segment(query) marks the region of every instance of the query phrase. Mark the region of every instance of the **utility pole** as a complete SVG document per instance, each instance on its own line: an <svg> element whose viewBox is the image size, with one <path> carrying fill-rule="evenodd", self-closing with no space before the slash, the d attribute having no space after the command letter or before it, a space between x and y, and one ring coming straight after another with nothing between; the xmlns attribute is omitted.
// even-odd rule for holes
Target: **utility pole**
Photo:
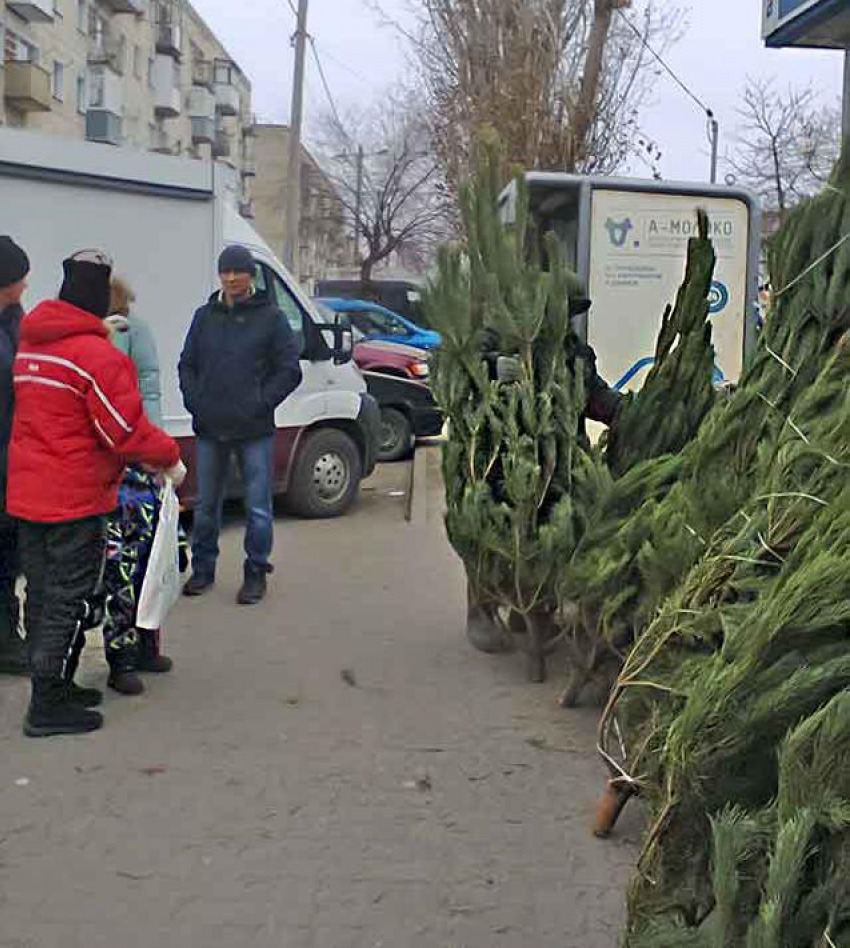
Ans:
<svg viewBox="0 0 850 948"><path fill-rule="evenodd" d="M364 171L364 150L362 145L358 146L356 161L356 183L355 206L353 252L353 265L358 268L359 265L360 221L362 210L363 183Z"/></svg>
<svg viewBox="0 0 850 948"><path fill-rule="evenodd" d="M290 117L289 153L287 177L286 230L285 262L295 278L299 280L300 258L301 154L301 137L303 117L303 96L307 35L308 0L298 0L297 26L295 36L295 59Z"/></svg>

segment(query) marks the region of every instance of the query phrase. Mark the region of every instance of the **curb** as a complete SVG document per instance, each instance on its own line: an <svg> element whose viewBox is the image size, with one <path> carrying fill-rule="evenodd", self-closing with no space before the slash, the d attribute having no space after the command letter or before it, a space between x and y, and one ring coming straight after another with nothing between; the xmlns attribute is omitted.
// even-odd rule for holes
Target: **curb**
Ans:
<svg viewBox="0 0 850 948"><path fill-rule="evenodd" d="M410 475L408 493L408 502L405 517L410 524L416 527L424 527L427 519L427 448L417 448L411 461L409 468Z"/></svg>

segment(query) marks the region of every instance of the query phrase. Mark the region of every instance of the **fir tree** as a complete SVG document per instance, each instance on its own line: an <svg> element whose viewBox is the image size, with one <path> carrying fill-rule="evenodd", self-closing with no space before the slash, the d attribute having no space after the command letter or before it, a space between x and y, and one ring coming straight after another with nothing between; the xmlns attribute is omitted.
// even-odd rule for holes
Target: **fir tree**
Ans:
<svg viewBox="0 0 850 948"><path fill-rule="evenodd" d="M424 296L430 322L442 333L443 343L435 359L432 388L448 419L449 434L444 460L448 536L466 566L472 621L486 623L485 636L496 630L502 641L516 636L528 653L531 679L543 680L546 654L557 636L555 583L559 564L569 558L584 530L584 512L598 477L598 467L581 432L585 400L582 363L577 360L568 311L570 276L564 269L553 241L547 242L548 269L529 252L527 191L522 177L517 179L518 202L514 226L504 227L497 214L500 161L496 147L488 146L475 179L463 189L461 200L466 237L465 248L442 248L436 277ZM498 359L511 359L517 369L506 382L499 379Z"/></svg>

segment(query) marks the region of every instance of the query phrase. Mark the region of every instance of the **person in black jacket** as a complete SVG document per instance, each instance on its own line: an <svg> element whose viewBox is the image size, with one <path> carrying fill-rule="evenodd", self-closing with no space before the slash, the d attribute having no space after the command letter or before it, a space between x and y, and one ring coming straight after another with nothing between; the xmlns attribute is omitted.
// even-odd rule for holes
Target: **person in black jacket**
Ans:
<svg viewBox="0 0 850 948"><path fill-rule="evenodd" d="M598 373L596 353L589 344L573 333L567 342L573 356L581 360L583 368L586 398L584 418L611 427L615 422L618 411L623 400L623 395L608 384ZM484 344L484 355L490 367L490 377L504 383L515 382L522 374L518 358L503 355L498 352L499 341L495 332L490 330L485 333ZM588 312L592 302L584 296L576 296L569 300L569 315L572 321Z"/></svg>
<svg viewBox="0 0 850 948"><path fill-rule="evenodd" d="M20 326L23 310L20 304L30 267L26 253L9 236L0 236L0 672L10 674L27 674L28 668L25 645L19 634L19 605L15 591L18 568L16 522L6 514L7 453L11 433L14 397L13 367L18 346Z"/></svg>
<svg viewBox="0 0 850 948"><path fill-rule="evenodd" d="M596 353L590 345L579 338L574 341L575 353L582 361L584 366L585 384L587 400L585 412L586 419L603 424L608 427L612 426L624 396L608 384L598 373ZM572 321L587 313L592 305L590 298L578 296L571 299L569 305L569 314Z"/></svg>
<svg viewBox="0 0 850 948"><path fill-rule="evenodd" d="M217 264L223 289L195 313L179 363L180 384L185 405L192 417L197 447L196 465L199 493L192 538L192 575L183 590L187 596L200 596L214 584L223 499L233 453L237 457L245 493L246 515L244 581L236 600L243 605L258 603L265 595L273 541L273 453L276 409L301 383L298 345L286 317L272 300L255 292L256 263L248 249L232 245L222 253Z"/></svg>

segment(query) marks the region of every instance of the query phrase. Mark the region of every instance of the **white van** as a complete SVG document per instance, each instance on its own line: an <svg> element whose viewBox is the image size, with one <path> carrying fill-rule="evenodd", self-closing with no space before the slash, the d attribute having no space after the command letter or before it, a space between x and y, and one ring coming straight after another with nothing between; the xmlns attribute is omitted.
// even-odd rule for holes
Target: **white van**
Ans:
<svg viewBox="0 0 850 948"><path fill-rule="evenodd" d="M148 322L156 337L161 362L164 426L179 441L190 471L183 499L188 506L194 501L192 426L179 392L177 362L194 312L218 286L216 261L225 245L240 243L250 248L258 262L258 289L273 294L301 342L303 383L277 412L276 492L286 494L293 511L307 517L331 517L343 513L356 498L360 480L374 469L380 427L379 410L352 358L352 335L341 325L328 325L273 252L238 212L235 172L223 164L184 159L4 128L0 130L0 232L9 234L28 252L32 265L25 307L55 296L61 282L63 259L77 249L102 248L114 258L116 272L126 277L137 296L134 311Z"/></svg>

